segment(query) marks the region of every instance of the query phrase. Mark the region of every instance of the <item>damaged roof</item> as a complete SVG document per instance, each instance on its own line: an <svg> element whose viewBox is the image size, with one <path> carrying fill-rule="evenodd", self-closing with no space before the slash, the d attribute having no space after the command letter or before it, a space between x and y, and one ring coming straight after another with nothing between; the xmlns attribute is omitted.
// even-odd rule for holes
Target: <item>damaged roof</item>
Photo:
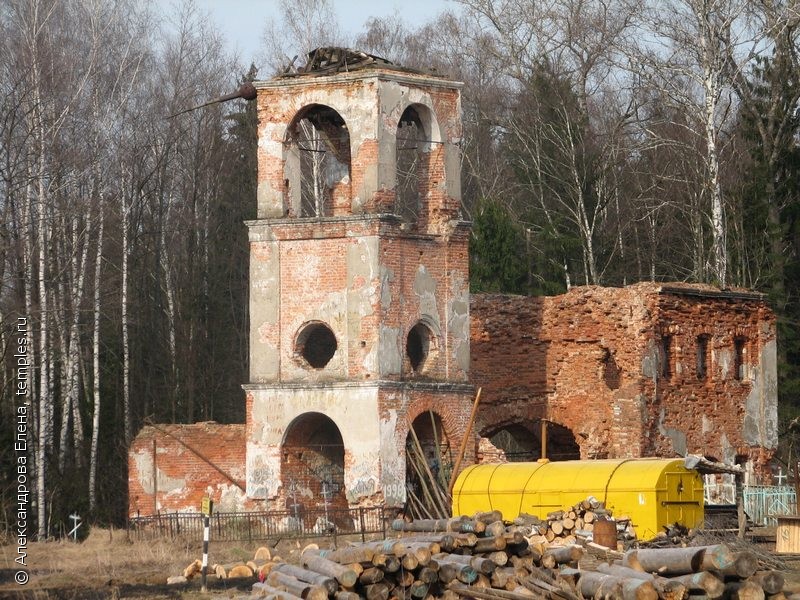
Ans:
<svg viewBox="0 0 800 600"><path fill-rule="evenodd" d="M397 65L386 59L360 50L338 47L320 47L308 53L306 65L298 67L294 67L294 60L277 78L290 78L302 76L321 76L375 68L387 70L391 70L414 74L435 75L435 73L422 71Z"/></svg>

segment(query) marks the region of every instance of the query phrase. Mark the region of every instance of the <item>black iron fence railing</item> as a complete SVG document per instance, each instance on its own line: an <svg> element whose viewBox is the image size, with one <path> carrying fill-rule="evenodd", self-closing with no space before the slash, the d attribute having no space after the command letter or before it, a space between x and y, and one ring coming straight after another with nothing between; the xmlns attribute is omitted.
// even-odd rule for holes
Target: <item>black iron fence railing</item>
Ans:
<svg viewBox="0 0 800 600"><path fill-rule="evenodd" d="M369 534L386 534L386 517L384 507L316 510L306 510L299 514L289 511L237 512L213 514L210 521L211 539L223 541L264 540L275 538L336 536L341 535L361 535L363 540ZM203 515L199 513L177 513L162 513L152 516L134 517L129 520L129 530L132 536L141 539L161 537L179 537L203 539Z"/></svg>

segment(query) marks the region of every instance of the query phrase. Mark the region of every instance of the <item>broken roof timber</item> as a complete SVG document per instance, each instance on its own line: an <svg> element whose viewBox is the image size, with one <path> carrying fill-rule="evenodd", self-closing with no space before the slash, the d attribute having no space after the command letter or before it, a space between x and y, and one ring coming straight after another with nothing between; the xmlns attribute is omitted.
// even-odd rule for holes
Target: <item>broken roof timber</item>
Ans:
<svg viewBox="0 0 800 600"><path fill-rule="evenodd" d="M760 301L765 300L766 295L762 293L742 290L722 289L715 289L708 286L690 285L664 285L659 288L659 293L701 297L702 298L719 298L737 300L753 300Z"/></svg>
<svg viewBox="0 0 800 600"><path fill-rule="evenodd" d="M313 76L322 76L374 68L417 74L438 76L434 73L405 67L393 63L386 59L360 50L338 47L320 47L308 53L306 64L293 71L293 62L287 67L283 73L277 76L277 79Z"/></svg>
<svg viewBox="0 0 800 600"><path fill-rule="evenodd" d="M711 461L700 455L688 455L684 457L684 466L688 469L695 470L702 474L730 474L739 475L744 474L744 470L741 466Z"/></svg>

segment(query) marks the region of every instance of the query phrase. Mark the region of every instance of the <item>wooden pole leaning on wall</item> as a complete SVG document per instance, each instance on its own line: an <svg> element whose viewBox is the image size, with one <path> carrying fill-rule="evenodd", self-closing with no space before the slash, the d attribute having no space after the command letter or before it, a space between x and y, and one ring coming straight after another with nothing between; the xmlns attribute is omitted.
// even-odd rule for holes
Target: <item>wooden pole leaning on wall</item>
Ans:
<svg viewBox="0 0 800 600"><path fill-rule="evenodd" d="M452 471L448 488L448 492L452 496L453 490L460 466L466 451L466 447L474 424L481 395L482 387L477 389L477 392L464 436Z"/></svg>
<svg viewBox="0 0 800 600"><path fill-rule="evenodd" d="M541 455L540 460L547 460L547 419L541 419L541 431L540 435L541 449Z"/></svg>
<svg viewBox="0 0 800 600"><path fill-rule="evenodd" d="M737 524L738 528L737 537L740 539L744 539L747 526L747 518L744 506L744 476L741 472L734 475L735 489L735 498L737 510Z"/></svg>

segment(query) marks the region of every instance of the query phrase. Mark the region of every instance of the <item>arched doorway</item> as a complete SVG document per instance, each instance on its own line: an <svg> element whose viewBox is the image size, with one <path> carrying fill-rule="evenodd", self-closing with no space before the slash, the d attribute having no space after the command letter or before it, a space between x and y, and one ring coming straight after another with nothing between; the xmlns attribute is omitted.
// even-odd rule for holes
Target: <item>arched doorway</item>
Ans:
<svg viewBox="0 0 800 600"><path fill-rule="evenodd" d="M341 434L335 423L326 415L319 413L306 413L294 419L287 428L281 450L281 477L287 508L296 518L301 519L308 510L323 511L347 507L344 483L344 446Z"/></svg>
<svg viewBox="0 0 800 600"><path fill-rule="evenodd" d="M487 436L493 445L503 450L509 462L520 462L535 461L541 458L544 450L548 459L555 461L580 459L580 448L571 430L557 423L550 421L544 421L546 428L542 427L542 419L523 422L514 422L490 429ZM542 443L542 431L546 431L546 444Z"/></svg>
<svg viewBox="0 0 800 600"><path fill-rule="evenodd" d="M538 435L535 435L529 428L517 423L513 423L502 428L495 432L489 439L494 446L503 450L508 461L511 462L528 462L538 460L541 456L541 444Z"/></svg>
<svg viewBox="0 0 800 600"><path fill-rule="evenodd" d="M413 518L445 518L450 516L450 505L448 487L453 465L453 457L456 451L451 446L440 416L432 411L425 411L415 418L406 439L406 476L407 498L406 512Z"/></svg>

